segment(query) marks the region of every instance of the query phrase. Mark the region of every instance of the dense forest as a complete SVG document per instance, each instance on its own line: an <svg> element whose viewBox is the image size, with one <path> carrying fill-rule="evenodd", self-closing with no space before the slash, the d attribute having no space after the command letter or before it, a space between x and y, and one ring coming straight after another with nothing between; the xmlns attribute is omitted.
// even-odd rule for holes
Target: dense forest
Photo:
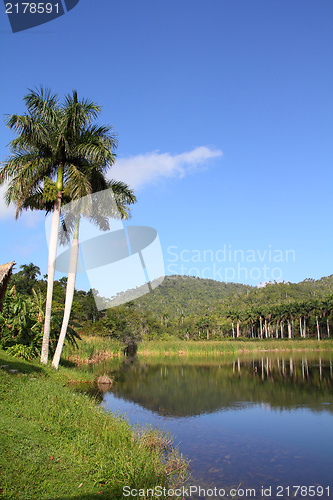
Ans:
<svg viewBox="0 0 333 500"><path fill-rule="evenodd" d="M114 338L128 344L145 340L177 338L191 340L218 340L229 337L268 338L328 338L332 329L333 297L333 275L318 280L308 279L296 284L287 282L266 284L262 288L233 283L227 283L187 276L166 276L160 286L148 294L119 306L100 311L96 307L93 290L86 291L75 290L71 319L67 334L67 342L76 343L82 334ZM0 346L21 357L31 358L37 355L41 345L46 293L47 276L41 277L39 267L31 263L23 266L12 276L0 315ZM55 348L61 325L65 299L66 277L55 282L54 289L51 328L51 351Z"/></svg>

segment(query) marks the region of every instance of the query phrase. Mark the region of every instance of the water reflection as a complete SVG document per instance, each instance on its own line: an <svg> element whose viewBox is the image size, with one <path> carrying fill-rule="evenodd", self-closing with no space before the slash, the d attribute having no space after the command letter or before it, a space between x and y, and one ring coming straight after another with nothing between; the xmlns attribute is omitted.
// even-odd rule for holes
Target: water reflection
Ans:
<svg viewBox="0 0 333 500"><path fill-rule="evenodd" d="M332 356L328 353L300 354L296 355L272 353L263 355L244 355L234 358L204 358L194 361L190 358L157 360L156 358L126 360L116 374L116 383L113 390L104 394L104 407L116 412L125 413L131 424L151 424L170 432L179 448L191 461L192 477L189 484L207 488L223 488L227 491L234 487L251 488L256 490L256 498L261 498L260 489L272 487L271 498L275 498L279 486L285 488L291 485L315 485L330 486L332 494L333 440L333 397ZM211 498L193 494L190 499Z"/></svg>
<svg viewBox="0 0 333 500"><path fill-rule="evenodd" d="M230 409L241 409L246 404L265 404L277 409L290 409L300 407L305 407L318 411L333 411L333 393L332 358L326 355L315 358L307 355L299 357L268 355L250 359L240 357L236 359L204 364L201 363L181 366L172 364L150 364L135 358L131 360L127 359L116 374L116 384L112 392L117 396L125 400L134 402L145 408L164 416L184 417Z"/></svg>

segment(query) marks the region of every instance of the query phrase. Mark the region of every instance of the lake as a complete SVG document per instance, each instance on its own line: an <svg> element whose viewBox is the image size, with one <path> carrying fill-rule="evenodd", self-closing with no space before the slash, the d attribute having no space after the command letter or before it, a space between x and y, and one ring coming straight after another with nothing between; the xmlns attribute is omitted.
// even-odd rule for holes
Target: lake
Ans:
<svg viewBox="0 0 333 500"><path fill-rule="evenodd" d="M103 406L111 411L125 414L131 424L150 424L171 434L180 452L190 458L191 474L188 493L192 499L207 498L327 498L333 495L333 394L332 353L300 353L296 355L266 352L234 357L174 358L138 358L125 361L117 373L115 387L103 396Z"/></svg>

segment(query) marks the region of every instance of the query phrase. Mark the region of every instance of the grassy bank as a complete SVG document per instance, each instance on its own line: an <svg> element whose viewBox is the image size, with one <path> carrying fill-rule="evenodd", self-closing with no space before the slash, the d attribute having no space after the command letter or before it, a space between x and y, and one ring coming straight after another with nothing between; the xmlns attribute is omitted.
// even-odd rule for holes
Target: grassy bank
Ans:
<svg viewBox="0 0 333 500"><path fill-rule="evenodd" d="M1 409L0 432L0 498L6 499L35 500L50 499L54 500L113 499L123 498L122 491L123 486L134 488L146 488L158 485L167 486L171 478L181 481L184 461L170 448L166 438L153 431L136 431L123 419L99 408L94 401L85 395L76 393L67 384L69 380L81 380L89 376L75 368L63 367L57 373L51 368L42 367L37 363L24 362L10 357L0 350L0 365L8 365L0 370L0 389Z"/></svg>
<svg viewBox="0 0 333 500"><path fill-rule="evenodd" d="M92 336L91 337L83 336L78 345L78 348L67 343L64 347L62 355L62 358L72 362L77 365L98 363L104 361L116 360L116 359L121 357L123 353L123 344L115 340L100 337Z"/></svg>
<svg viewBox="0 0 333 500"><path fill-rule="evenodd" d="M256 352L275 351L281 352L286 351L333 351L333 339L327 339L319 341L315 339L252 339L241 338L237 339L227 339L220 341L195 341L175 340L161 341L155 340L149 341L145 341L139 344L138 353L141 356L177 356L181 357L208 356L215 356ZM104 361L107 362L108 369L117 368L123 360L122 344L113 340L96 337L84 337L77 349L68 346L63 352L63 362L69 361L79 366L103 364Z"/></svg>
<svg viewBox="0 0 333 500"><path fill-rule="evenodd" d="M204 355L239 354L249 352L276 351L324 350L333 350L333 339L319 341L311 339L276 339L247 339L241 338L239 339L228 339L221 341L167 341L169 342L157 341L143 342L139 347L138 353L144 356L157 355L200 356Z"/></svg>

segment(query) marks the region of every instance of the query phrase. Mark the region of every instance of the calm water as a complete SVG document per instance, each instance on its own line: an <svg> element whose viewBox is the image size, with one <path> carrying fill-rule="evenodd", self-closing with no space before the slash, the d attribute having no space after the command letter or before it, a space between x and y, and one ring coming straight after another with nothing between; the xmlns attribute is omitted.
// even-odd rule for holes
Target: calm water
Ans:
<svg viewBox="0 0 333 500"><path fill-rule="evenodd" d="M212 498L209 488L224 489L230 495L230 488L239 488L239 494L233 498L292 498L296 491L293 486L316 486L315 490L299 489L296 498L328 498L333 496L333 390L332 355L304 354L296 357L276 355L245 356L234 359L203 359L192 362L187 359L170 360L161 362L141 360L124 363L117 375L117 383L113 390L104 394L103 406L114 412L125 413L131 424L151 424L174 435L174 444L179 444L179 450L191 460L191 478L189 483L206 489L206 495L193 494L191 498Z"/></svg>

